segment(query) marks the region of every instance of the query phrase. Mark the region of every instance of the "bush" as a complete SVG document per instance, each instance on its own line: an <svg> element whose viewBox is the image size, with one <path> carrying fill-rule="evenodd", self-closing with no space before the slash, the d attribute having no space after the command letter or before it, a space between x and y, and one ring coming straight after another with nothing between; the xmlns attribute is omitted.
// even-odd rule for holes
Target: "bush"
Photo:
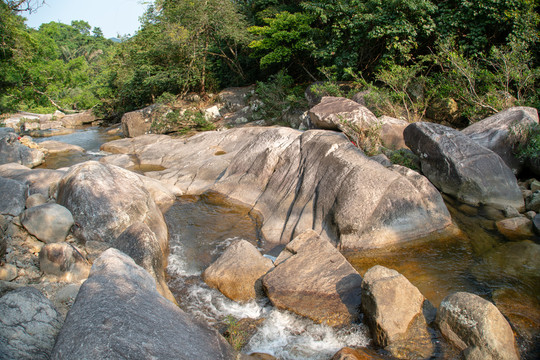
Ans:
<svg viewBox="0 0 540 360"><path fill-rule="evenodd" d="M215 129L215 125L206 119L202 112L194 110L186 110L183 112L179 110L172 110L160 116L157 116L153 121L151 127L151 131L158 133L172 133L174 132L184 134L193 131L210 131Z"/></svg>

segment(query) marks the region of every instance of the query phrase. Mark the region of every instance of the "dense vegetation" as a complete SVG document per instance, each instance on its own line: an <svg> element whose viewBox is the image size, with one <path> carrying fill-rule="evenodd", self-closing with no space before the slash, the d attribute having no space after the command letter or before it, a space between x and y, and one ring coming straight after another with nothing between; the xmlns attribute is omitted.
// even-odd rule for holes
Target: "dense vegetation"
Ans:
<svg viewBox="0 0 540 360"><path fill-rule="evenodd" d="M319 92L346 95L348 91L369 90L367 99L375 110L413 120L422 119L431 108L447 117L447 121L472 121L512 105L540 106L539 2L535 0L328 0L322 1L274 0L155 0L142 17L140 30L133 36L117 43L104 39L100 29L76 20L69 25L52 22L36 30L27 28L21 15L37 2L4 0L0 4L0 112L21 110L48 111L56 109L83 109L92 107L106 115L112 116L153 103L160 97L195 92L203 95L230 86L238 86L260 82L258 95L271 98L280 94L284 106L297 102L298 86L322 80ZM341 81L351 81L346 89L339 86Z"/></svg>

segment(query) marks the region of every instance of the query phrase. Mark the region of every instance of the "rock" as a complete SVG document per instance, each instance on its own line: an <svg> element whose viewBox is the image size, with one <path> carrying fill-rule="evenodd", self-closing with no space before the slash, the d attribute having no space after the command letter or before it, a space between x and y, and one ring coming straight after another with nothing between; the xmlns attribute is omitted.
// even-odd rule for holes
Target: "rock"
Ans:
<svg viewBox="0 0 540 360"><path fill-rule="evenodd" d="M375 360L384 359L377 354L377 353L372 350L366 348L358 349L354 349L346 347L338 351L330 360Z"/></svg>
<svg viewBox="0 0 540 360"><path fill-rule="evenodd" d="M358 92L352 96L351 100L355 101L356 102L361 105L369 108L369 106L368 102L366 98L370 93L371 95L371 90L365 90Z"/></svg>
<svg viewBox="0 0 540 360"><path fill-rule="evenodd" d="M135 168L137 164L135 159L131 156L126 154L116 154L114 155L110 155L100 158L99 161L100 163L112 165L124 168L125 169Z"/></svg>
<svg viewBox="0 0 540 360"><path fill-rule="evenodd" d="M235 112L240 110L248 105L248 100L251 95L253 95L255 88L254 86L249 86L245 87L234 87L223 89L218 95L219 101L224 104L226 111L231 112Z"/></svg>
<svg viewBox="0 0 540 360"><path fill-rule="evenodd" d="M393 355L400 358L414 358L418 355L422 358L430 357L434 351L423 313L425 299L418 289L413 285L402 275L396 271L378 265L371 268L365 273L362 285L362 310L376 345L386 348ZM414 349L409 348L412 342Z"/></svg>
<svg viewBox="0 0 540 360"><path fill-rule="evenodd" d="M202 274L203 280L211 287L216 288L226 296L231 299L237 301L246 301L255 298L257 294L261 294L261 277L274 268L272 261L261 254L252 244L245 240L239 240L232 243L219 258L208 267Z"/></svg>
<svg viewBox="0 0 540 360"><path fill-rule="evenodd" d="M448 296L441 302L437 316L437 323L444 337L463 352L465 359L520 359L512 330L505 318L493 304L476 295L463 292L458 292Z"/></svg>
<svg viewBox="0 0 540 360"><path fill-rule="evenodd" d="M393 165L386 155L382 154L377 154L379 155L371 156L370 159L377 162L382 165L386 167L389 167Z"/></svg>
<svg viewBox="0 0 540 360"><path fill-rule="evenodd" d="M27 197L25 204L25 207L29 209L30 208L41 205L46 204L48 199L43 194L39 193L35 193Z"/></svg>
<svg viewBox="0 0 540 360"><path fill-rule="evenodd" d="M47 243L64 241L69 233L74 223L74 219L71 212L63 206L54 203L50 203L33 207L26 210L21 217L21 223L29 233L35 236L40 240Z"/></svg>
<svg viewBox="0 0 540 360"><path fill-rule="evenodd" d="M518 210L513 207L509 206L506 206L503 210L504 216L507 218L513 218L521 216Z"/></svg>
<svg viewBox="0 0 540 360"><path fill-rule="evenodd" d="M531 196L526 199L526 210L529 211L533 211L539 213L540 211L540 192L533 192Z"/></svg>
<svg viewBox="0 0 540 360"><path fill-rule="evenodd" d="M305 230L313 229L344 249L376 248L432 236L438 236L452 228L451 218L440 194L425 178L417 174L410 178L370 160L351 144L346 137L339 133L319 130L299 131L282 127L263 128L251 127L201 133L187 139L176 139L162 135L146 135L131 139L116 140L101 147L106 151L136 155L143 166L163 166L165 170L145 174L178 188L186 194L198 195L208 191L214 191L245 204L263 216L261 231L267 242L285 244Z"/></svg>
<svg viewBox="0 0 540 360"><path fill-rule="evenodd" d="M318 323L323 323L333 326L344 325L356 320L359 316L361 277L358 273L332 244L319 236L313 231L306 231L289 243L275 261L276 268L263 277L263 285L266 292L273 305L280 309L284 309L309 318Z"/></svg>
<svg viewBox="0 0 540 360"><path fill-rule="evenodd" d="M0 176L0 214L7 215L17 216L24 210L26 195L29 187L18 181L6 178Z"/></svg>
<svg viewBox="0 0 540 360"><path fill-rule="evenodd" d="M49 153L50 154L56 154L66 152L85 152L85 149L79 146L65 143L58 141L48 140L40 143L40 147L41 146L46 149Z"/></svg>
<svg viewBox="0 0 540 360"><path fill-rule="evenodd" d="M373 113L363 106L351 100L344 98L325 96L318 104L310 109L309 113L312 124L317 128L321 129L338 130L345 130L349 128L364 130L378 126L378 120Z"/></svg>
<svg viewBox="0 0 540 360"><path fill-rule="evenodd" d="M61 129L64 127L62 122L60 121L40 121L40 123L38 129L40 130L57 129ZM31 130L35 130L33 129L28 129Z"/></svg>
<svg viewBox="0 0 540 360"><path fill-rule="evenodd" d="M138 110L126 113L122 117L121 121L123 134L128 137L134 137L146 134L150 132L151 127L153 119L154 113L155 112L161 109L161 105L154 104L148 107Z"/></svg>
<svg viewBox="0 0 540 360"><path fill-rule="evenodd" d="M536 235L540 235L540 214L536 214L533 219L533 229L536 234Z"/></svg>
<svg viewBox="0 0 540 360"><path fill-rule="evenodd" d="M107 243L104 243L100 241L93 241L89 240L91 241L86 241L85 246L85 248L86 256L89 262L92 263L105 251L111 247L111 245Z"/></svg>
<svg viewBox="0 0 540 360"><path fill-rule="evenodd" d="M7 264L0 265L0 280L5 281L11 281L15 279L18 275L17 267L11 264Z"/></svg>
<svg viewBox="0 0 540 360"><path fill-rule="evenodd" d="M77 282L87 278L90 270L90 265L82 255L80 251L72 245L64 242L65 243L52 243L44 245L39 254L40 270L46 274L57 276L64 281L71 282Z"/></svg>
<svg viewBox="0 0 540 360"><path fill-rule="evenodd" d="M176 200L176 197L183 195L183 192L174 186L169 185L158 180L146 176L140 175L140 179L141 179L145 187L160 210L164 213L173 205Z"/></svg>
<svg viewBox="0 0 540 360"><path fill-rule="evenodd" d="M409 122L387 116L381 116L378 120L380 129L379 130L379 135L382 145L387 148L394 150L402 149L407 147L404 140L403 133L404 129L409 125Z"/></svg>
<svg viewBox="0 0 540 360"><path fill-rule="evenodd" d="M110 357L114 354L119 357L138 359L144 354L144 358L163 359L235 359L232 348L215 330L191 317L174 304L164 298L157 292L155 282L151 276L128 256L115 249L109 249L98 258L93 266L88 280L84 282L58 336L52 355L52 359L102 359Z"/></svg>
<svg viewBox="0 0 540 360"><path fill-rule="evenodd" d="M530 190L533 192L539 191L540 189L540 181L534 180L530 183Z"/></svg>
<svg viewBox="0 0 540 360"><path fill-rule="evenodd" d="M523 161L514 155L513 151L521 140L517 134L521 129L525 129L531 126L538 125L539 121L537 109L530 107L512 107L471 125L461 131L480 145L491 150L500 156L509 168L516 174L520 172L523 166Z"/></svg>
<svg viewBox="0 0 540 360"><path fill-rule="evenodd" d="M204 110L204 116L207 121L212 121L215 119L221 117L219 109L217 105L215 105L213 106L208 108Z"/></svg>
<svg viewBox="0 0 540 360"><path fill-rule="evenodd" d="M496 222L496 226L499 232L510 240L515 241L523 240L534 236L533 229L532 221L525 217L516 217L514 218L504 219Z"/></svg>
<svg viewBox="0 0 540 360"><path fill-rule="evenodd" d="M111 245L129 256L134 260L136 264L142 267L153 277L156 282L159 293L172 302L177 303L166 283L165 268L167 261L162 251L160 244L155 235L145 223L138 222L131 225L119 235L119 236Z"/></svg>
<svg viewBox="0 0 540 360"><path fill-rule="evenodd" d="M28 147L21 144L18 140L18 136L12 128L0 128L0 164L17 163L29 167L34 167L40 164L44 161L44 153L37 149L31 149Z"/></svg>
<svg viewBox="0 0 540 360"><path fill-rule="evenodd" d="M29 187L29 194L40 193L48 198L50 189L54 187L64 174L64 172L59 170L41 169L30 169L20 164L10 163L11 164L0 165L0 176L6 177L27 184Z"/></svg>
<svg viewBox="0 0 540 360"><path fill-rule="evenodd" d="M20 288L25 286L14 282L10 282L2 280L0 280L0 298L6 294L14 290Z"/></svg>
<svg viewBox="0 0 540 360"><path fill-rule="evenodd" d="M405 142L415 154L420 156L422 171L438 189L445 193L453 196L465 203L475 206L482 204L491 206L501 210L510 205L521 210L524 206L523 199L515 176L498 155L480 145L458 131L438 124L421 122L410 124L404 131Z"/></svg>
<svg viewBox="0 0 540 360"><path fill-rule="evenodd" d="M59 117L64 127L69 128L73 128L81 126L85 124L89 124L99 119L93 114L92 110L88 110L81 113L71 114Z"/></svg>
<svg viewBox="0 0 540 360"><path fill-rule="evenodd" d="M77 224L73 234L84 241L99 241L111 243L128 227L137 222L144 222L154 232L159 242L164 255L168 257L168 231L162 214L152 199L139 176L127 170L115 166L103 164L93 161L72 166L59 183L57 202L70 210Z"/></svg>
<svg viewBox="0 0 540 360"><path fill-rule="evenodd" d="M31 287L22 287L9 292L0 299L0 339L0 359L26 359L30 360L39 359L50 359L50 354L55 342L55 338L62 325L62 321L60 315L49 300L40 292L36 289Z"/></svg>

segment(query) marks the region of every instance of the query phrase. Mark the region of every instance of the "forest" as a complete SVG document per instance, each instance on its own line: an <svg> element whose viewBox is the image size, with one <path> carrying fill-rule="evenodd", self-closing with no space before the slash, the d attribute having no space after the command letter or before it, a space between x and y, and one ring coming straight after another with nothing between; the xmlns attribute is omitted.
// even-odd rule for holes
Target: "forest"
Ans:
<svg viewBox="0 0 540 360"><path fill-rule="evenodd" d="M74 21L70 24L51 22L34 29L26 26L24 14L44 1L3 0L0 4L0 114L18 111L46 112L92 109L104 118L117 119L124 113L157 102L196 93L203 98L224 88L257 84L257 94L284 108L303 106L303 93L308 85L317 82L320 93L345 96L367 89L372 107L377 111L412 121L421 120L439 107L455 106L459 118L469 123L508 107L520 105L540 108L540 29L540 2L536 0L330 0L321 1L293 0L155 0L140 19L140 28L133 36L114 41L104 38L101 30L83 21Z"/></svg>

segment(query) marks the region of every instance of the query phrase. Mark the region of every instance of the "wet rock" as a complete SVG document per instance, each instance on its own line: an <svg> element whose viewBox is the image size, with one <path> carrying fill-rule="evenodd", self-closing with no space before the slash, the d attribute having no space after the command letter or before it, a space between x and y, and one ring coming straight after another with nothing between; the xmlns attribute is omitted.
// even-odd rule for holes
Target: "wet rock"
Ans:
<svg viewBox="0 0 540 360"><path fill-rule="evenodd" d="M423 313L424 304L426 300L419 290L397 271L377 265L369 269L364 276L364 280L362 284L362 310L373 337L375 344L385 348L398 358L414 358L418 356L422 358L427 358L431 356L434 350Z"/></svg>
<svg viewBox="0 0 540 360"><path fill-rule="evenodd" d="M395 150L402 149L407 147L404 140L403 133L404 129L409 125L409 122L387 116L383 116L377 119L380 127L379 134L380 139L383 146L390 149Z"/></svg>
<svg viewBox="0 0 540 360"><path fill-rule="evenodd" d="M231 299L237 301L246 301L255 298L257 294L261 294L261 283L260 279L269 271L274 268L272 261L261 254L252 244L245 240L240 240L232 243L219 258L208 267L202 274L203 280L211 287L216 288L226 296Z"/></svg>
<svg viewBox="0 0 540 360"><path fill-rule="evenodd" d="M443 192L451 195L468 204L476 206L480 204L488 205L501 210L506 206L511 206L521 210L524 206L522 195L517 183L516 177L497 154L479 145L468 137L456 130L438 124L419 122L409 125L404 132L405 142L421 160L422 171L430 180L433 184Z"/></svg>
<svg viewBox="0 0 540 360"><path fill-rule="evenodd" d="M29 187L18 181L6 178L0 176L0 214L7 215L17 216L24 210L26 195Z"/></svg>
<svg viewBox="0 0 540 360"><path fill-rule="evenodd" d="M134 260L136 264L142 267L153 277L156 282L159 293L172 302L176 303L175 299L167 285L165 274L165 267L167 262L162 251L160 244L152 230L144 223L138 222L131 225L125 230L119 236L111 245L129 256Z"/></svg>
<svg viewBox="0 0 540 360"><path fill-rule="evenodd" d="M143 353L147 358L165 359L203 359L214 360L235 358L232 348L215 330L191 317L174 304L164 298L157 292L155 282L151 276L128 256L115 249L109 249L94 263L88 280L81 286L76 300L69 312L58 336L52 355L53 359L101 359L109 357L113 354L120 354L124 358L140 358Z"/></svg>
<svg viewBox="0 0 540 360"><path fill-rule="evenodd" d="M84 241L99 241L111 243L128 227L137 222L143 222L153 231L160 244L163 254L168 256L168 232L163 216L148 192L139 176L127 170L115 166L103 164L93 161L72 166L59 183L57 202L70 210L77 224L73 234Z"/></svg>
<svg viewBox="0 0 540 360"><path fill-rule="evenodd" d="M371 350L367 349L354 349L346 347L337 352L330 360L375 360L384 359L375 352Z"/></svg>
<svg viewBox="0 0 540 360"><path fill-rule="evenodd" d="M491 150L499 155L510 169L516 174L519 173L523 166L523 161L514 155L513 151L521 139L514 134L519 133L520 129L525 129L533 125L537 125L539 121L537 109L529 107L512 107L471 125L461 131L480 145Z"/></svg>
<svg viewBox="0 0 540 360"><path fill-rule="evenodd" d="M29 194L41 193L41 194L49 198L50 189L54 187L64 174L64 171L47 169L30 169L20 164L10 163L11 164L0 165L0 176L19 181L28 185L29 187Z"/></svg>
<svg viewBox="0 0 540 360"><path fill-rule="evenodd" d="M40 240L46 243L59 242L64 241L69 233L74 223L74 220L71 212L63 206L53 203L49 203L27 209L21 216L21 223L29 233L35 236Z"/></svg>
<svg viewBox="0 0 540 360"><path fill-rule="evenodd" d="M32 149L20 143L18 139L18 136L12 128L0 128L0 164L17 163L29 167L34 167L42 163L44 159L44 153L37 149Z"/></svg>
<svg viewBox="0 0 540 360"><path fill-rule="evenodd" d="M47 149L48 153L51 154L56 154L66 152L85 152L84 148L83 148L79 146L65 143L58 141L51 140L47 140L40 143L40 146L46 149Z"/></svg>
<svg viewBox="0 0 540 360"><path fill-rule="evenodd" d="M7 281L11 281L15 279L18 275L17 267L11 264L5 263L4 265L0 264L0 280Z"/></svg>
<svg viewBox="0 0 540 360"><path fill-rule="evenodd" d="M40 270L46 274L57 276L64 281L71 282L77 282L87 278L90 270L90 265L83 256L80 251L72 245L64 242L65 243L52 243L44 245L39 254Z"/></svg>
<svg viewBox="0 0 540 360"><path fill-rule="evenodd" d="M310 109L309 114L312 123L316 128L332 130L344 130L350 127L363 130L378 126L378 120L372 112L365 107L351 100L345 98L325 96L318 104Z"/></svg>
<svg viewBox="0 0 540 360"><path fill-rule="evenodd" d="M520 359L512 330L505 318L493 304L476 295L463 292L458 292L448 296L441 302L437 316L437 323L443 335L446 339L463 352L464 359Z"/></svg>
<svg viewBox="0 0 540 360"><path fill-rule="evenodd" d="M48 198L42 194L40 193L36 193L27 197L25 204L25 207L28 209L33 207L36 206L42 205L47 203Z"/></svg>
<svg viewBox="0 0 540 360"><path fill-rule="evenodd" d="M31 287L22 287L9 292L0 299L0 339L0 359L26 359L30 360L39 359L50 359L50 354L55 342L55 338L62 325L62 321L60 315L49 300L39 291Z"/></svg>
<svg viewBox="0 0 540 360"><path fill-rule="evenodd" d="M275 261L276 268L263 277L263 285L266 292L273 305L280 309L285 309L309 318L318 323L325 323L331 326L338 326L348 324L359 317L360 291L362 279L358 273L332 244L312 231L306 231L289 243Z"/></svg>
<svg viewBox="0 0 540 360"><path fill-rule="evenodd" d="M523 240L534 236L533 229L533 225L531 220L525 217L516 217L514 218L504 219L496 222L496 226L499 232L503 235L510 240L515 241Z"/></svg>

